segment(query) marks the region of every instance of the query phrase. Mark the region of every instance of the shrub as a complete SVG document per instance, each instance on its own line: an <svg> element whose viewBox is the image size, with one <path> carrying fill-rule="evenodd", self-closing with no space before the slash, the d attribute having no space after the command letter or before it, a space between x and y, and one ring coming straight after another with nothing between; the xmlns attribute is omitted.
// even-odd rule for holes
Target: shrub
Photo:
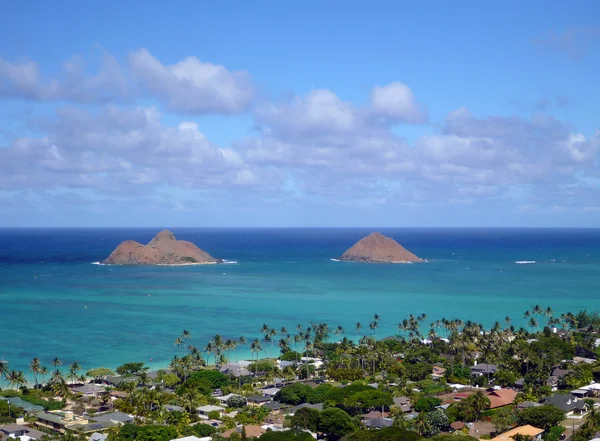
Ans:
<svg viewBox="0 0 600 441"><path fill-rule="evenodd" d="M305 403L312 392L312 388L310 386L300 383L295 383L281 389L274 397L274 400L282 403L294 405Z"/></svg>
<svg viewBox="0 0 600 441"><path fill-rule="evenodd" d="M429 412L433 411L436 407L440 405L442 401L435 397L422 397L416 402L414 409L418 412Z"/></svg>
<svg viewBox="0 0 600 441"><path fill-rule="evenodd" d="M216 370L205 369L200 371L192 373L189 377L187 381L207 380L210 385L210 387L214 389L219 388L227 384L229 380L228 381L228 376Z"/></svg>

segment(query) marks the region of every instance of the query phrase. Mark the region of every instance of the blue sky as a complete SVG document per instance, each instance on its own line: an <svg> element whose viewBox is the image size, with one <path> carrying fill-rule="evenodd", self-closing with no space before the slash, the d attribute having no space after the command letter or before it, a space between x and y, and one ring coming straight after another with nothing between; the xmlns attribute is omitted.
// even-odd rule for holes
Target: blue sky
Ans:
<svg viewBox="0 0 600 441"><path fill-rule="evenodd" d="M0 226L597 226L600 220L599 130L597 73L600 69L600 5L596 2L531 1L527 2L366 2L350 6L335 2L83 2L67 1L51 4L24 1L4 3L0 33L0 204L4 207Z"/></svg>

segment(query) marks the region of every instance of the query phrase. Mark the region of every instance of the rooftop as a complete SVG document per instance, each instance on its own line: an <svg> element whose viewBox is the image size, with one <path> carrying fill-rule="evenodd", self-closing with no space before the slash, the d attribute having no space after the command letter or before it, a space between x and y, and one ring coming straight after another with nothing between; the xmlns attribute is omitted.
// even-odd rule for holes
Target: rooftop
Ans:
<svg viewBox="0 0 600 441"><path fill-rule="evenodd" d="M517 435L535 437L543 433L544 431L543 429L537 428L530 425L524 425L526 426L521 426L508 431L501 434L492 439L492 441L513 441L513 438Z"/></svg>

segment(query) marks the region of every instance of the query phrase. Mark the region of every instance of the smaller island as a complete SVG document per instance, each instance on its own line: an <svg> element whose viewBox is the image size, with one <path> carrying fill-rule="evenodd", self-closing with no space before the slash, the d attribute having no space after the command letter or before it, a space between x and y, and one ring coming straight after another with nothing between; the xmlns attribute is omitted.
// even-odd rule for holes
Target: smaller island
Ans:
<svg viewBox="0 0 600 441"><path fill-rule="evenodd" d="M406 249L393 239L383 235L377 231L359 241L345 252L339 260L368 263L404 263L423 262L424 260L418 257Z"/></svg>
<svg viewBox="0 0 600 441"><path fill-rule="evenodd" d="M132 240L123 241L102 263L116 265L188 265L211 264L221 263L223 261L213 257L192 243L188 241L177 240L172 232L168 230L164 230L159 233L146 245L140 243Z"/></svg>

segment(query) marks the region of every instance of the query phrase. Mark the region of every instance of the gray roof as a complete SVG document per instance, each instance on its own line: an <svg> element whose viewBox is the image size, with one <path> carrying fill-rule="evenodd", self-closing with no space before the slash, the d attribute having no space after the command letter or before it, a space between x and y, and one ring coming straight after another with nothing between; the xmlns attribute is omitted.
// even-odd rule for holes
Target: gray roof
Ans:
<svg viewBox="0 0 600 441"><path fill-rule="evenodd" d="M7 435L11 435L13 434L16 436L26 435L34 439L38 440L47 434L38 430L32 428L28 426L17 424L9 424L0 426L0 434L3 433Z"/></svg>
<svg viewBox="0 0 600 441"><path fill-rule="evenodd" d="M108 434L103 434L96 432L95 432L89 437L88 441L106 441Z"/></svg>
<svg viewBox="0 0 600 441"><path fill-rule="evenodd" d="M287 406L277 401L272 401L268 403L267 403L262 407L264 407L271 410L279 410Z"/></svg>
<svg viewBox="0 0 600 441"><path fill-rule="evenodd" d="M569 369L555 368L551 371L551 376L552 376L556 377L560 379L562 378L573 371Z"/></svg>
<svg viewBox="0 0 600 441"><path fill-rule="evenodd" d="M518 404L517 407L518 408L523 408L521 409L532 407L539 406L539 403L530 401L525 401L523 402Z"/></svg>
<svg viewBox="0 0 600 441"><path fill-rule="evenodd" d="M393 425L393 420L389 418L375 418L371 419L368 419L364 421L364 425L368 427L380 428L389 427Z"/></svg>
<svg viewBox="0 0 600 441"><path fill-rule="evenodd" d="M271 398L266 396L253 395L253 396L248 397L247 400L248 402L252 402L265 403L271 400Z"/></svg>
<svg viewBox="0 0 600 441"><path fill-rule="evenodd" d="M323 403L311 404L307 403L303 403L290 409L290 413L294 413L303 408L310 408L319 410L323 410Z"/></svg>
<svg viewBox="0 0 600 441"><path fill-rule="evenodd" d="M569 393L566 394L555 394L554 396L546 397L542 400L542 404L547 404L552 405L566 412L575 411L579 411L583 410L586 406L585 400L580 399Z"/></svg>
<svg viewBox="0 0 600 441"><path fill-rule="evenodd" d="M70 389L74 392L76 392L84 394L94 394L99 393L106 392L106 388L90 383L89 383L82 386Z"/></svg>
<svg viewBox="0 0 600 441"><path fill-rule="evenodd" d="M95 432L105 430L116 425L116 424L110 421L105 421L101 422L91 422L87 424L75 424L69 427L70 429L86 433Z"/></svg>
<svg viewBox="0 0 600 441"><path fill-rule="evenodd" d="M64 420L60 415L48 412L39 412L34 414L34 415L38 420L47 421L63 426L67 425L66 424Z"/></svg>
<svg viewBox="0 0 600 441"><path fill-rule="evenodd" d="M482 363L479 364L471 367L471 372L481 373L485 374L489 373L492 374L498 371L498 367L494 364Z"/></svg>
<svg viewBox="0 0 600 441"><path fill-rule="evenodd" d="M104 414L95 415L89 419L98 422L115 422L124 423L131 422L135 419L133 417L125 413L116 411L117 412L112 412Z"/></svg>
<svg viewBox="0 0 600 441"><path fill-rule="evenodd" d="M185 409L183 407L175 405L170 405L166 404L162 406L164 409L170 412L183 412Z"/></svg>
<svg viewBox="0 0 600 441"><path fill-rule="evenodd" d="M118 385L123 382L139 382L139 377L135 376L109 376L103 379L106 383L114 385Z"/></svg>

